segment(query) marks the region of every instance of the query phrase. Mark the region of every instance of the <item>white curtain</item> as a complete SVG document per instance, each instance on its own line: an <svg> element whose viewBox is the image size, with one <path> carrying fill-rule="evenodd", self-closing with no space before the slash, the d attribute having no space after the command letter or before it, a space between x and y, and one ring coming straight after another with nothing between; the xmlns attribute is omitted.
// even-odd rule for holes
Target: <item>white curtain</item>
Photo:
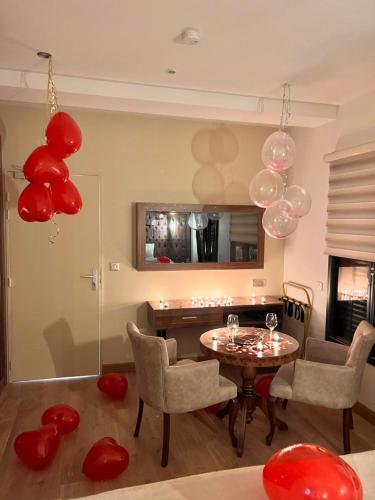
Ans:
<svg viewBox="0 0 375 500"><path fill-rule="evenodd" d="M372 154L359 154L346 157L342 155L337 159L333 159L330 163L327 228L326 239L326 254L369 261L375 261L375 150ZM335 154L327 155L326 159L332 158Z"/></svg>

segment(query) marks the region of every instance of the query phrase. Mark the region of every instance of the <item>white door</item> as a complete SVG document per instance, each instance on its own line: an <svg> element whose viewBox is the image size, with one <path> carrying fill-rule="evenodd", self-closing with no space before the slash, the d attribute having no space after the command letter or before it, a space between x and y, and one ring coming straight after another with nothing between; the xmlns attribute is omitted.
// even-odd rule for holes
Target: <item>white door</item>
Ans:
<svg viewBox="0 0 375 500"><path fill-rule="evenodd" d="M10 279L8 291L8 329L10 372L9 379L14 381L99 374L100 370L100 192L99 176L94 175L77 175L71 177L82 195L83 207L78 215L56 215L53 219L61 230L53 245L49 241L49 236L56 234L56 228L52 222L32 223L22 221L17 212L17 200L20 192L27 184L25 180L15 179L8 174L6 181L7 198L9 203L9 218L7 222L8 248L8 271Z"/></svg>

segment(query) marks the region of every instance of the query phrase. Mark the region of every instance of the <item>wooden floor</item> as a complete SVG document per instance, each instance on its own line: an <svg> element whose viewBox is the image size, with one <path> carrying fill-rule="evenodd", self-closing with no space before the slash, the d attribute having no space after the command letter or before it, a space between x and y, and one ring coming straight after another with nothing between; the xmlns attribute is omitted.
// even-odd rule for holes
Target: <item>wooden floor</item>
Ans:
<svg viewBox="0 0 375 500"><path fill-rule="evenodd" d="M121 487L163 480L191 474L264 463L274 452L287 445L300 442L312 442L320 444L338 453L342 453L341 432L341 419L338 412L294 403L290 403L286 411L279 410L289 425L289 432L277 432L272 447L265 446L267 423L263 414L258 409L252 424L247 428L246 447L243 457L239 459L231 447L227 432L227 417L222 422L214 415L203 410L189 414L171 416L171 445L169 466L164 470L160 466L162 419L158 412L146 406L140 437L136 440L132 437L137 411L137 399L134 374L127 374L129 382L129 392L124 402L115 402L106 398L96 387L96 380L38 382L8 385L0 394L0 498L10 500L37 500L79 497ZM13 449L13 441L20 432L38 427L43 410L49 406L61 402L74 406L81 413L81 425L75 432L63 438L55 460L46 470L36 472L28 470L18 461ZM130 464L128 470L115 480L108 482L91 482L81 474L81 465L91 443L105 436L112 436L128 449L130 456ZM375 428L355 413L352 437L352 452L358 452L375 449Z"/></svg>

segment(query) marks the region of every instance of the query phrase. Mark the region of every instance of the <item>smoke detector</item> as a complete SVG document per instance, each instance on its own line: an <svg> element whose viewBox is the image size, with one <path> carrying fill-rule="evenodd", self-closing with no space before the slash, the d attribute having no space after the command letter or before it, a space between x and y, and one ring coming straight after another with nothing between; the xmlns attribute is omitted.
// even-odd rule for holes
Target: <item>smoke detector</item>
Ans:
<svg viewBox="0 0 375 500"><path fill-rule="evenodd" d="M189 45L194 45L199 43L200 39L200 35L199 30L198 30L194 28L185 28L181 33L179 37L180 43L186 44Z"/></svg>

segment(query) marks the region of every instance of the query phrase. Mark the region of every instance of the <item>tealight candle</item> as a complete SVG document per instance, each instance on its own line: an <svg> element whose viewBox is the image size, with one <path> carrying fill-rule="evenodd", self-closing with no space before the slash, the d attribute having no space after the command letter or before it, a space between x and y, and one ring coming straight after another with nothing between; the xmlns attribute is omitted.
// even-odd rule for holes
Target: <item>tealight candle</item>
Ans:
<svg viewBox="0 0 375 500"><path fill-rule="evenodd" d="M164 302L163 298L160 298L159 301L160 308L164 308Z"/></svg>
<svg viewBox="0 0 375 500"><path fill-rule="evenodd" d="M164 302L164 309L168 309L169 307L169 306L168 302Z"/></svg>
<svg viewBox="0 0 375 500"><path fill-rule="evenodd" d="M259 340L256 345L256 349L259 351L263 351L264 347L263 342L260 340Z"/></svg>
<svg viewBox="0 0 375 500"><path fill-rule="evenodd" d="M266 303L266 298L267 297L263 296L261 298L261 303L264 303L262 304Z"/></svg>
<svg viewBox="0 0 375 500"><path fill-rule="evenodd" d="M273 332L273 341L277 341L276 342L280 340L280 337L278 333L277 332Z"/></svg>

